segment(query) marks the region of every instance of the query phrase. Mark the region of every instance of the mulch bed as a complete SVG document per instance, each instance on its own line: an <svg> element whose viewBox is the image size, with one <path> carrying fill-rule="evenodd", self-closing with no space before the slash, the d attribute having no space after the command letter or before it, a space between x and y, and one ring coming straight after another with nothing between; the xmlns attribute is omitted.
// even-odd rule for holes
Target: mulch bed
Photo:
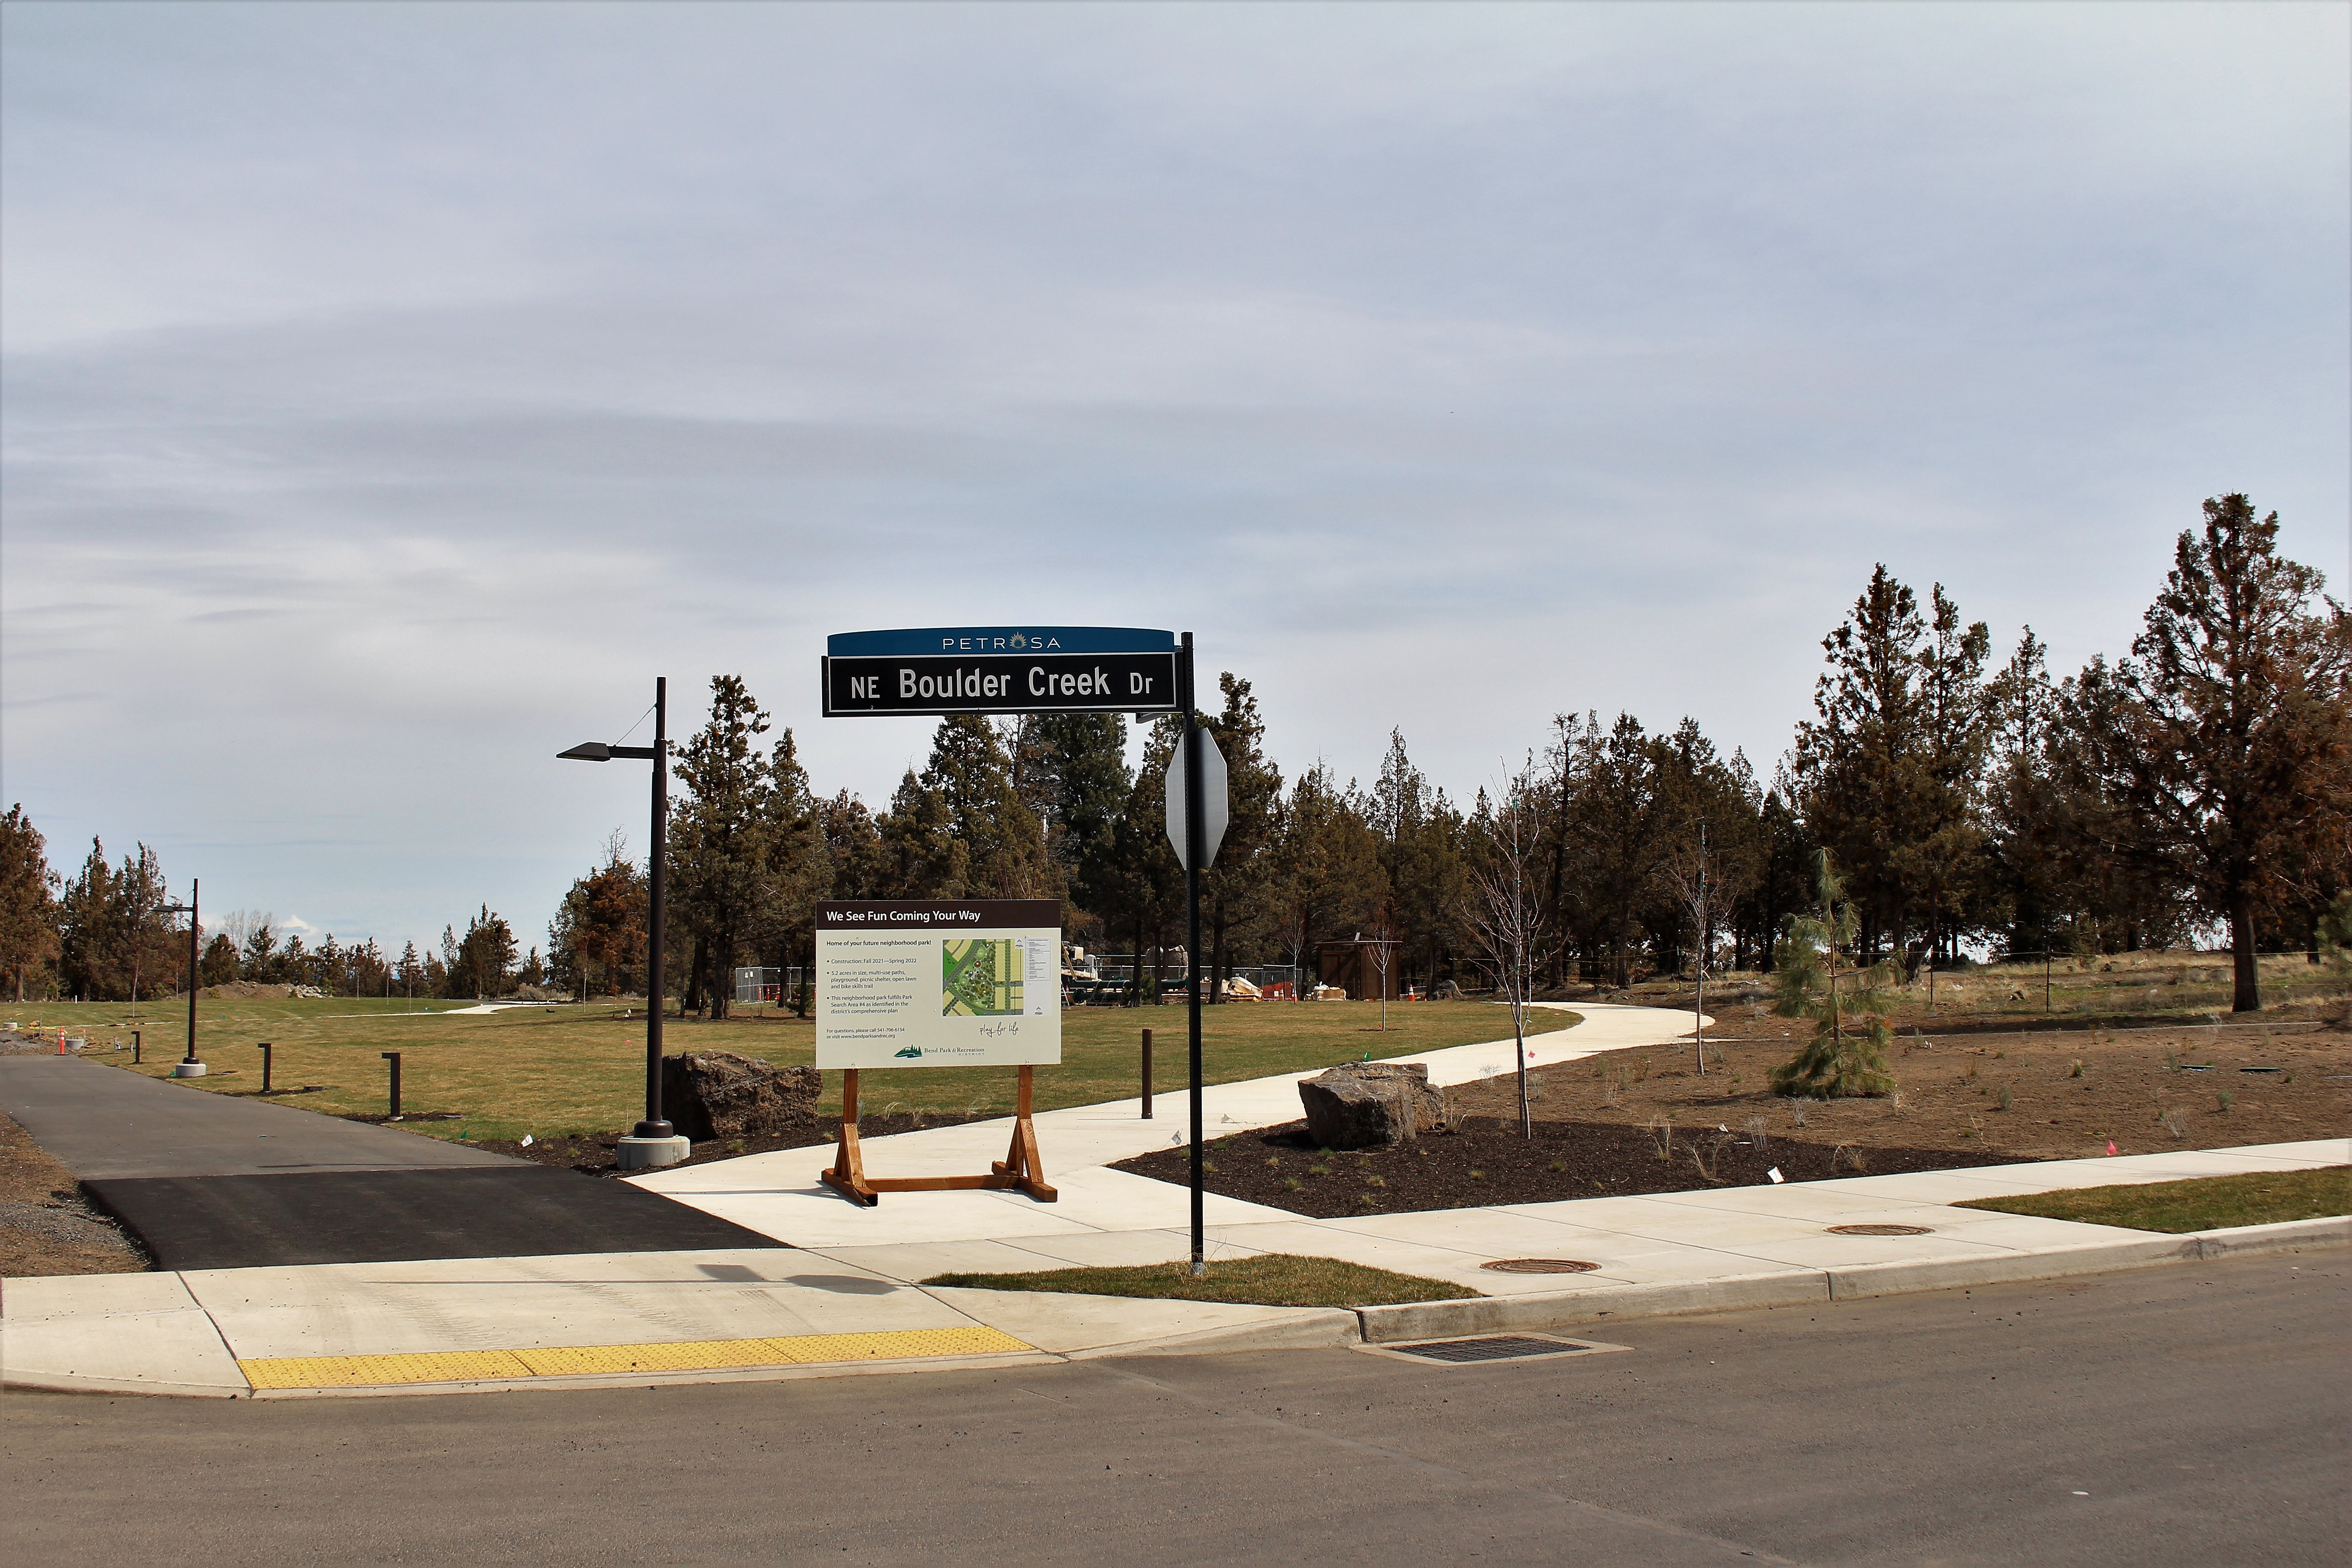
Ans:
<svg viewBox="0 0 2352 1568"><path fill-rule="evenodd" d="M616 1163L620 1132L593 1135L536 1139L529 1147L511 1140L473 1140L470 1146L506 1155L596 1175L620 1175ZM839 1121L826 1118L785 1134L696 1142L685 1164L702 1164L753 1154L835 1142L839 1135ZM994 1115L890 1113L863 1115L859 1121L860 1137L868 1139L934 1127L958 1125L972 1121L1002 1120Z"/></svg>
<svg viewBox="0 0 2352 1568"><path fill-rule="evenodd" d="M1537 1121L1533 1139L1520 1137L1516 1123L1471 1117L1455 1131L1426 1132L1410 1144L1328 1154L1315 1146L1302 1121L1213 1141L1205 1149L1208 1191L1318 1218L1766 1184L1772 1167L1790 1182L2029 1163L2028 1159L1987 1152L1818 1143L1769 1136L1760 1148L1742 1130L1678 1129L1667 1140L1648 1129L1605 1123ZM1113 1167L1181 1184L1189 1183L1189 1150L1172 1147L1123 1162Z"/></svg>

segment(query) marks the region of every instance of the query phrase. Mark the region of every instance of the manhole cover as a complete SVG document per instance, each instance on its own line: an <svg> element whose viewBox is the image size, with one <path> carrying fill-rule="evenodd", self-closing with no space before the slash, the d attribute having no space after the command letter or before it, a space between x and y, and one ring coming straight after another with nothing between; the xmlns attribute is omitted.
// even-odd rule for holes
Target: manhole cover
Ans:
<svg viewBox="0 0 2352 1568"><path fill-rule="evenodd" d="M1932 1233L1931 1227L1897 1224L1857 1224L1828 1226L1829 1233L1846 1236L1886 1237L1927 1235Z"/></svg>
<svg viewBox="0 0 2352 1568"><path fill-rule="evenodd" d="M1479 1266L1484 1269L1500 1272L1524 1274L1563 1274L1593 1271L1600 1266L1594 1263L1578 1260L1549 1258L1514 1258L1488 1261Z"/></svg>
<svg viewBox="0 0 2352 1568"><path fill-rule="evenodd" d="M1572 1353L1587 1347L1557 1341L1517 1336L1490 1336L1485 1337L1381 1347L1397 1353L1448 1363L1484 1362Z"/></svg>

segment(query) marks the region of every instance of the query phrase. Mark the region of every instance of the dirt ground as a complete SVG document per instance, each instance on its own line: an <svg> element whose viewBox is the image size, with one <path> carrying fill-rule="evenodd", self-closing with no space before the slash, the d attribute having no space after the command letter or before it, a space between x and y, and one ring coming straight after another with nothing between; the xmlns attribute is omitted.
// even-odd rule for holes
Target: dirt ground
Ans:
<svg viewBox="0 0 2352 1568"><path fill-rule="evenodd" d="M1886 1058L1898 1091L1884 1099L1799 1102L1770 1094L1767 1074L1793 1055L1812 1024L1757 1014L1744 1005L1716 1010L1706 1075L1697 1074L1691 1044L1627 1048L1531 1073L1532 1112L1538 1121L1743 1129L1756 1117L1775 1141L1995 1153L2014 1158L2063 1158L2140 1153L2315 1139L2352 1133L2352 1033L2340 1028L2264 1023L2113 1029L2057 1018L1936 1019L1916 1009L1898 1016L1899 1040ZM1450 1090L1449 1103L1473 1115L1516 1118L1516 1085L1508 1076Z"/></svg>
<svg viewBox="0 0 2352 1568"><path fill-rule="evenodd" d="M11 1120L0 1115L0 1276L19 1277L142 1271L152 1267L142 1247L79 1197L77 1181Z"/></svg>
<svg viewBox="0 0 2352 1568"><path fill-rule="evenodd" d="M1204 1149L1204 1186L1218 1194L1321 1218L1670 1192L1769 1183L1774 1171L1789 1182L2018 1163L2019 1157L1992 1152L1817 1144L1786 1141L1729 1122L1659 1128L1549 1121L1536 1122L1534 1138L1522 1137L1517 1123L1480 1117L1394 1147L1334 1153L1319 1151L1300 1123L1220 1139ZM1171 1147L1121 1163L1116 1167L1179 1184L1189 1184L1189 1150Z"/></svg>

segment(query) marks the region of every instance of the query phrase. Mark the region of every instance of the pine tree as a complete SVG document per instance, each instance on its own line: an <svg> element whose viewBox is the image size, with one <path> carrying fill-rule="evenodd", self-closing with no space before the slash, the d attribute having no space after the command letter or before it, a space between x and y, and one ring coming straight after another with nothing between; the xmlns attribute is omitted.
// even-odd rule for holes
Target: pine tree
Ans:
<svg viewBox="0 0 2352 1568"><path fill-rule="evenodd" d="M1265 724L1249 680L1221 671L1222 710L1213 717L1202 713L1199 719L1224 759L1227 779L1227 821L1225 833L1202 883L1202 918L1211 998L1222 1003L1236 944L1255 935L1275 869L1273 843L1283 784L1279 769L1265 752Z"/></svg>
<svg viewBox="0 0 2352 1568"><path fill-rule="evenodd" d="M670 836L673 907L691 939L688 1004L705 996L710 1017L725 1017L732 996L732 972L746 941L764 933L778 915L784 890L778 860L784 852L772 756L757 743L770 724L740 676L713 677L709 721L680 751L676 777L686 795Z"/></svg>
<svg viewBox="0 0 2352 1568"><path fill-rule="evenodd" d="M44 838L19 803L0 818L0 970L14 986L16 1001L24 1002L28 981L43 974L60 952L57 892L60 879L47 865Z"/></svg>
<svg viewBox="0 0 2352 1568"><path fill-rule="evenodd" d="M1826 849L1818 856L1815 910L1792 919L1775 963L1776 1014L1817 1020L1812 1037L1794 1059L1772 1070L1769 1079L1776 1094L1804 1098L1875 1097L1891 1093L1895 1084L1884 1058L1892 1039L1888 1018L1895 1003L1885 988L1898 977L1892 963L1849 968L1844 960L1859 936L1860 921Z"/></svg>
<svg viewBox="0 0 2352 1568"><path fill-rule="evenodd" d="M2311 893L2293 887L2290 870L2319 843L2341 843L2352 795L2352 616L2336 601L2321 599L2322 574L2277 553L2277 513L2258 520L2247 496L2232 494L2204 502L2204 529L2179 534L2173 565L2128 658L2109 669L2096 660L2070 689L2067 721L2080 737L2088 785L2121 804L2126 814L2107 826L2109 852L2171 870L2189 883L2204 910L2228 923L2234 965L2234 1011L2259 1009L2257 921L2265 901Z"/></svg>

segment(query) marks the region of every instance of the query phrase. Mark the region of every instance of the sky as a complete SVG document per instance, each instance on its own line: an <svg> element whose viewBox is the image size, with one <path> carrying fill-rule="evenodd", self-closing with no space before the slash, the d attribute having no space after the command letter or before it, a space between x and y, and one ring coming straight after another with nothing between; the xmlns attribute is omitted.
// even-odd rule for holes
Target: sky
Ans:
<svg viewBox="0 0 2352 1568"><path fill-rule="evenodd" d="M1556 712L1694 720L1768 776L1810 705L1827 634L1880 562L1922 592L1940 581L2003 651L2032 624L2061 673L2125 649L2203 498L2245 490L2341 594L2352 542L2352 8L2340 5L772 5L9 4L0 9L0 798L24 804L68 872L95 837L156 847L175 891L397 947L490 906L530 943L614 828L645 843L642 770L556 763L556 750L628 731L667 676L675 734L696 727L711 676L737 672L796 739L817 787L880 801L929 749L925 720L818 718L817 660L828 633L890 626L1110 624L1194 631L1204 667L1252 679L1286 775L1319 760L1369 783L1395 729L1431 779L1465 799L1542 741Z"/></svg>

